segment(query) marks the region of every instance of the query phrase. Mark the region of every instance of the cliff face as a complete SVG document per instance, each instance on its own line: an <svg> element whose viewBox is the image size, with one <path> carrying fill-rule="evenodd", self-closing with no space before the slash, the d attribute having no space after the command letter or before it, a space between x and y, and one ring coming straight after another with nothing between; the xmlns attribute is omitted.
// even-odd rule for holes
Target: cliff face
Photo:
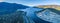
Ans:
<svg viewBox="0 0 60 23"><path fill-rule="evenodd" d="M0 23L23 23L24 21L23 16L27 13L22 12L24 11L18 11L20 12L16 12L8 14L0 15Z"/></svg>
<svg viewBox="0 0 60 23"><path fill-rule="evenodd" d="M36 23L32 20L31 19L31 18L26 16L26 12L20 11L15 11L17 12L6 14L0 15L0 23Z"/></svg>

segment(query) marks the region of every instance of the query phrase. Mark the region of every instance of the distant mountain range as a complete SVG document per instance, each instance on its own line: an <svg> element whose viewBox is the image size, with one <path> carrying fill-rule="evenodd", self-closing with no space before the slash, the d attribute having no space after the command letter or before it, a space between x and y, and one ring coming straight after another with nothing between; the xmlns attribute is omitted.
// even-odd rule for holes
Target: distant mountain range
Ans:
<svg viewBox="0 0 60 23"><path fill-rule="evenodd" d="M57 10L60 10L60 5L38 5L34 7L43 8L53 8Z"/></svg>
<svg viewBox="0 0 60 23"><path fill-rule="evenodd" d="M10 3L4 2L0 2L0 15L3 14L11 13L17 10L18 9L22 9L29 8L29 6L22 5L22 4Z"/></svg>

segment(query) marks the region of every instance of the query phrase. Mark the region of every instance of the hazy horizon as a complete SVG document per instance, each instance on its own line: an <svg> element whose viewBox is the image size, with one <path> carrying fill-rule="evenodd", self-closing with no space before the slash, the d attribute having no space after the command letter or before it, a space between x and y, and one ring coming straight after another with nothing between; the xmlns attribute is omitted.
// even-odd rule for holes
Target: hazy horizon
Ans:
<svg viewBox="0 0 60 23"><path fill-rule="evenodd" d="M30 6L42 5L60 5L60 0L0 0L0 2L5 2L14 3L21 4L25 5Z"/></svg>

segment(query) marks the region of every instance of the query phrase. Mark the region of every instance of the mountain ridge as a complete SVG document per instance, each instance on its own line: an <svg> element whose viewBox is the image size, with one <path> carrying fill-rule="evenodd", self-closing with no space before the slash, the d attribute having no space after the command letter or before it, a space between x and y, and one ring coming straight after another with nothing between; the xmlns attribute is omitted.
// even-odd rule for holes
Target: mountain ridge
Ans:
<svg viewBox="0 0 60 23"><path fill-rule="evenodd" d="M13 3L1 2L0 3L0 15L10 13L14 12L18 9L25 9L30 7L28 6L26 6L21 4Z"/></svg>

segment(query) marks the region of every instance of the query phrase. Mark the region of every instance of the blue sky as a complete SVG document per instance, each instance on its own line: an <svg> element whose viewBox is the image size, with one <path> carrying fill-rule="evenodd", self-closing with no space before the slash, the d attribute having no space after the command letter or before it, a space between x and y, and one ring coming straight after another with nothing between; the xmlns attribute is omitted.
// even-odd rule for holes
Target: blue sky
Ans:
<svg viewBox="0 0 60 23"><path fill-rule="evenodd" d="M16 3L26 5L32 6L37 5L49 5L53 4L60 5L60 0L0 0L0 1L12 3Z"/></svg>

